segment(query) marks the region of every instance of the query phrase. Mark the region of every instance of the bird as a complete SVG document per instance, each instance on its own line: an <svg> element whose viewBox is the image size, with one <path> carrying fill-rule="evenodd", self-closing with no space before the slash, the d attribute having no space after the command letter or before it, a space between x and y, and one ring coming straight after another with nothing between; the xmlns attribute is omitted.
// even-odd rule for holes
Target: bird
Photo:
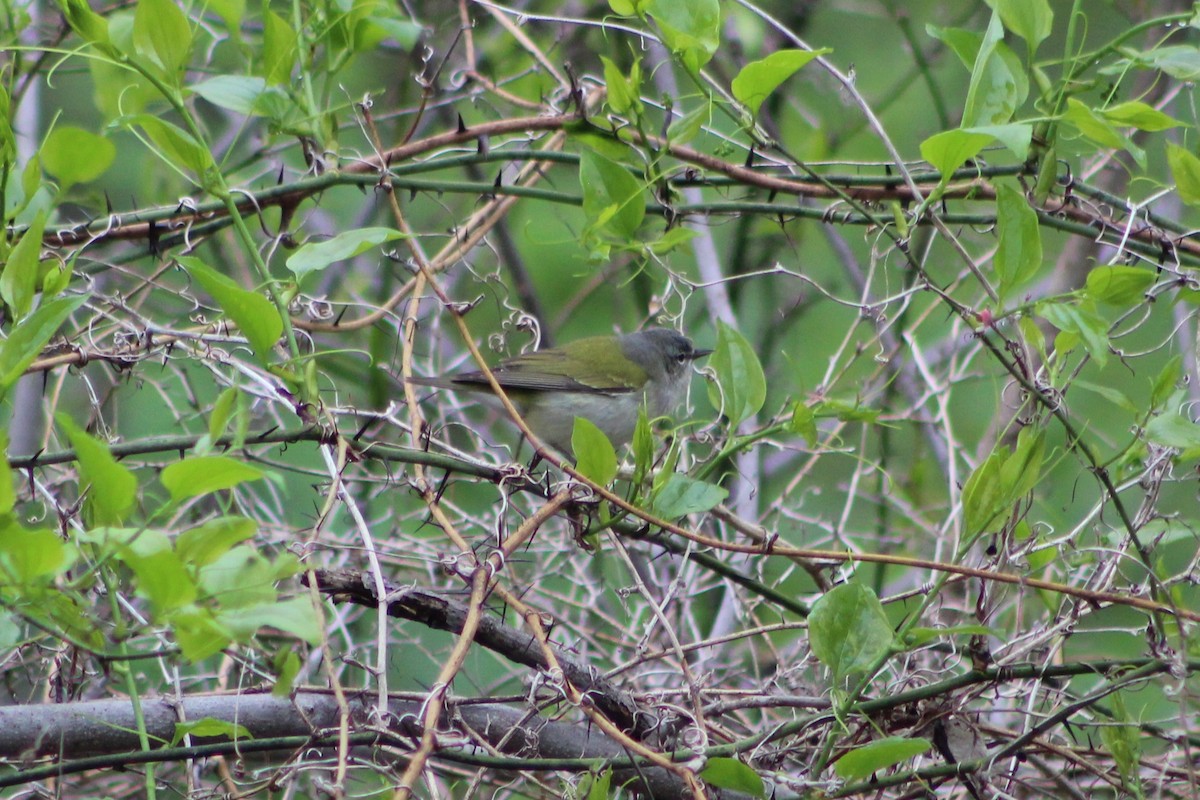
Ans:
<svg viewBox="0 0 1200 800"><path fill-rule="evenodd" d="M688 338L673 329L656 327L628 334L586 337L557 347L542 349L502 360L490 371L536 437L549 447L570 456L575 417L586 419L598 427L617 449L632 440L640 408L644 402L649 420L670 414L682 399L692 362L710 354L713 350L696 348ZM439 376L408 378L412 384L452 390L493 393L484 372L474 370Z"/></svg>

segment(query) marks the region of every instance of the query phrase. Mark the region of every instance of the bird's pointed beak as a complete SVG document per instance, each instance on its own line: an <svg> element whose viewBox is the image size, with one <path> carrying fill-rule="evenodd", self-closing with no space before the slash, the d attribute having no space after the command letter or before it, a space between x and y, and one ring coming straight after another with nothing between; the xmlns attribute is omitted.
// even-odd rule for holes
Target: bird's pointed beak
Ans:
<svg viewBox="0 0 1200 800"><path fill-rule="evenodd" d="M693 360L696 360L702 358L711 354L714 352L712 349L694 349L689 357Z"/></svg>

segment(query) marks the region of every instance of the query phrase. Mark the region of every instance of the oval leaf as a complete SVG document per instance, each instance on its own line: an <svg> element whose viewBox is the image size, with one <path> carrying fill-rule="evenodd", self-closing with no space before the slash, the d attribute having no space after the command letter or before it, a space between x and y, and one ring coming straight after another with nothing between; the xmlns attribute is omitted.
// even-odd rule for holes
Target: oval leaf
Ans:
<svg viewBox="0 0 1200 800"><path fill-rule="evenodd" d="M835 587L816 602L809 618L810 642L813 653L839 680L852 673L864 670L873 665L889 651L893 643L893 629L878 598L868 587L854 582Z"/></svg>
<svg viewBox="0 0 1200 800"><path fill-rule="evenodd" d="M265 473L252 465L224 456L208 456L196 458L189 458L166 467L162 472L161 481L171 494L173 502L234 487L242 483L263 478Z"/></svg>
<svg viewBox="0 0 1200 800"><path fill-rule="evenodd" d="M617 474L618 462L613 445L603 431L588 419L575 417L571 443L577 461L576 468L581 474L600 485L608 485Z"/></svg>
<svg viewBox="0 0 1200 800"><path fill-rule="evenodd" d="M818 56L831 52L828 48L814 51L808 50L789 49L774 52L765 58L748 64L742 68L732 82L731 86L734 97L748 107L753 116L757 116L760 106L770 94L792 75Z"/></svg>
<svg viewBox="0 0 1200 800"><path fill-rule="evenodd" d="M838 776L847 781L856 781L864 779L878 771L906 761L929 750L932 744L927 740L921 738L889 737L868 744L850 751L836 762L835 769Z"/></svg>
<svg viewBox="0 0 1200 800"><path fill-rule="evenodd" d="M766 387L764 374L754 349L740 333L722 322L718 327L718 338L716 347L708 362L716 376L716 385L709 385L708 393L711 404L728 418L730 430L735 430L741 422L758 412L765 401Z"/></svg>
<svg viewBox="0 0 1200 800"><path fill-rule="evenodd" d="M329 240L304 245L287 259L286 265L299 279L303 279L308 273L321 270L332 264L358 255L373 247L388 241L405 238L403 233L393 229L377 227L352 230L335 236Z"/></svg>

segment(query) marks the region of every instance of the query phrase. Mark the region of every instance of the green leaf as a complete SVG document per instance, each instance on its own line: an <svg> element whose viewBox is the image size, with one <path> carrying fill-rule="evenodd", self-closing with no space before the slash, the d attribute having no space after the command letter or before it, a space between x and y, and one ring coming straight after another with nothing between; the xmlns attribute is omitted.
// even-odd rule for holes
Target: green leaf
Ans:
<svg viewBox="0 0 1200 800"><path fill-rule="evenodd" d="M287 21L275 11L264 9L263 20L263 38L262 57L251 62L258 61L260 73L269 85L287 85L291 80L291 75L298 57L298 37Z"/></svg>
<svg viewBox="0 0 1200 800"><path fill-rule="evenodd" d="M1151 401L1151 409L1158 409L1174 391L1182 375L1182 357L1177 354L1168 359L1162 370L1155 379L1152 386Z"/></svg>
<svg viewBox="0 0 1200 800"><path fill-rule="evenodd" d="M962 497L965 533L968 539L996 530L1003 521L1009 509L999 477L1000 469L1008 454L1007 448L1000 447L973 471L963 488Z"/></svg>
<svg viewBox="0 0 1200 800"><path fill-rule="evenodd" d="M653 18L658 27L662 42L680 61L687 70L694 75L710 60L720 45L720 6L718 0L648 0L639 6Z"/></svg>
<svg viewBox="0 0 1200 800"><path fill-rule="evenodd" d="M702 103L690 112L681 117L673 119L667 130L667 140L675 144L686 144L692 141L702 130L705 123L711 120L712 112L712 104L710 100ZM692 230L685 228L676 228L672 230Z"/></svg>
<svg viewBox="0 0 1200 800"><path fill-rule="evenodd" d="M797 401L794 405L791 419L789 423L789 432L803 436L803 437L810 448L815 447L818 440L818 431L816 425L816 415L814 409L802 402Z"/></svg>
<svg viewBox="0 0 1200 800"><path fill-rule="evenodd" d="M59 125L47 136L39 152L41 163L46 172L56 179L64 189L74 184L90 182L105 173L115 160L116 148L108 139L78 127L67 125Z"/></svg>
<svg viewBox="0 0 1200 800"><path fill-rule="evenodd" d="M263 364L270 364L273 350L283 332L283 321L275 305L262 294L244 289L230 278L217 272L197 258L184 256L177 260L218 304L248 339L253 350Z"/></svg>
<svg viewBox="0 0 1200 800"><path fill-rule="evenodd" d="M307 597L298 597L289 600L223 611L218 614L218 619L232 631L236 639L243 641L247 640L262 628L268 627L289 633L311 644L320 644L322 632L310 601Z"/></svg>
<svg viewBox="0 0 1200 800"><path fill-rule="evenodd" d="M11 311L13 318L17 320L25 317L32 308L34 296L37 288L45 219L45 212L39 211L30 225L10 252L0 275L0 296Z"/></svg>
<svg viewBox="0 0 1200 800"><path fill-rule="evenodd" d="M1150 420L1145 429L1146 436L1151 441L1164 446L1183 450L1200 447L1200 425L1188 418L1176 413L1163 413Z"/></svg>
<svg viewBox="0 0 1200 800"><path fill-rule="evenodd" d="M1193 45L1158 46L1148 51L1138 51L1128 48L1121 48L1119 52L1128 57L1100 70L1101 74L1116 75L1125 73L1131 66L1140 69L1152 69L1161 71L1170 76L1186 82L1193 82L1200 78L1200 49Z"/></svg>
<svg viewBox="0 0 1200 800"><path fill-rule="evenodd" d="M192 721L175 723L175 731L171 741L171 746L176 746L187 736L206 739L225 738L232 740L249 740L254 738L250 731L242 725L232 722L209 717Z"/></svg>
<svg viewBox="0 0 1200 800"><path fill-rule="evenodd" d="M639 406L638 415L631 444L634 460L634 477L631 483L636 487L640 487L645 477L649 473L654 457L654 439L644 403Z"/></svg>
<svg viewBox="0 0 1200 800"><path fill-rule="evenodd" d="M49 576L56 575L69 566L69 554L63 540L52 531L43 529L26 530L9 517L0 530L0 567L12 582L21 585Z"/></svg>
<svg viewBox="0 0 1200 800"><path fill-rule="evenodd" d="M14 481L14 475L7 459L8 441L7 432L0 427L0 520L13 512L16 501L16 491Z"/></svg>
<svg viewBox="0 0 1200 800"><path fill-rule="evenodd" d="M956 129L936 134L924 140L920 146L921 157L940 173L942 183L947 182L954 171L971 159L975 158L983 148L993 142L993 136L986 133L977 133L962 129Z"/></svg>
<svg viewBox="0 0 1200 800"><path fill-rule="evenodd" d="M585 149L581 152L580 175L584 212L594 226L622 240L628 240L634 238L645 216L645 206L642 183L622 165L605 157L590 149Z"/></svg>
<svg viewBox="0 0 1200 800"><path fill-rule="evenodd" d="M138 594L148 599L159 613L164 613L190 605L197 597L197 588L195 582L177 555L168 545L153 552L139 552L133 549L123 554L122 559L136 574Z"/></svg>
<svg viewBox="0 0 1200 800"><path fill-rule="evenodd" d="M272 661L272 668L276 675L276 679L272 688L272 695L278 697L286 697L290 695L301 666L301 661L295 650L285 645L277 651Z"/></svg>
<svg viewBox="0 0 1200 800"><path fill-rule="evenodd" d="M646 0L609 0L609 6L616 15L627 17L636 16L646 4Z"/></svg>
<svg viewBox="0 0 1200 800"><path fill-rule="evenodd" d="M835 772L842 779L849 782L861 781L876 772L906 761L928 751L932 745L928 740L921 738L889 737L868 743L845 754L835 763Z"/></svg>
<svg viewBox="0 0 1200 800"><path fill-rule="evenodd" d="M85 507L88 513L90 527L123 525L136 504L137 498L137 480L133 472L115 459L106 444L78 427L71 418L62 412L56 416L57 424L66 432L80 467L79 480L81 494L86 494Z"/></svg>
<svg viewBox="0 0 1200 800"><path fill-rule="evenodd" d="M210 610L190 607L171 613L170 618L174 635L184 657L191 662L198 662L219 652L231 643L233 638L230 632L217 621Z"/></svg>
<svg viewBox="0 0 1200 800"><path fill-rule="evenodd" d="M258 102L263 93L267 91L267 83L263 77L234 75L218 75L190 87L191 91L215 105L248 116L260 113Z"/></svg>
<svg viewBox="0 0 1200 800"><path fill-rule="evenodd" d="M231 488L245 482L262 479L265 475L263 471L247 463L224 456L191 457L170 465L163 470L160 480L170 493L173 502L177 503L187 498L200 496Z"/></svg>
<svg viewBox="0 0 1200 800"><path fill-rule="evenodd" d="M15 326L0 348L0 398L4 397L22 375L27 367L36 359L45 345L69 316L89 298L86 294L72 297L57 298L44 304Z"/></svg>
<svg viewBox="0 0 1200 800"><path fill-rule="evenodd" d="M97 45L107 45L109 41L108 23L105 18L92 11L87 0L58 0L59 4L70 27L84 40ZM112 48L102 48L105 52L109 52Z"/></svg>
<svg viewBox="0 0 1200 800"><path fill-rule="evenodd" d="M1009 30L1026 40L1031 53L1037 49L1038 45L1051 34L1053 22L1053 13L1047 0L987 0L988 5L998 12L1005 27Z"/></svg>
<svg viewBox="0 0 1200 800"><path fill-rule="evenodd" d="M133 37L134 45L139 54L147 56L151 61L163 69L164 77L173 84L177 84L183 67L188 63L192 44L192 34L189 22L178 4L172 0L139 0L135 11Z"/></svg>
<svg viewBox="0 0 1200 800"><path fill-rule="evenodd" d="M1135 127L1140 130L1150 132L1156 132L1182 126L1183 123L1152 107L1139 101L1129 101L1101 110L1101 115L1114 125Z"/></svg>
<svg viewBox="0 0 1200 800"><path fill-rule="evenodd" d="M1028 157L1033 131L1033 126L1026 123L1008 123L1001 125L975 126L964 130L969 133L981 133L992 137L1003 145L1019 159L1024 160Z"/></svg>
<svg viewBox="0 0 1200 800"><path fill-rule="evenodd" d="M1139 726L1130 722L1130 717L1124 703L1123 692L1112 693L1109 703L1113 719L1117 724L1107 724L1099 726L1101 741L1111 754L1120 774L1126 794L1139 799L1145 796L1141 784L1141 768L1140 761L1142 754L1141 740L1142 732Z"/></svg>
<svg viewBox="0 0 1200 800"><path fill-rule="evenodd" d="M169 122L149 114L134 114L121 118L120 122L127 127L138 126L157 149L156 154L169 164L179 169L190 170L196 177L203 177L212 160L208 151L188 132Z"/></svg>
<svg viewBox="0 0 1200 800"><path fill-rule="evenodd" d="M829 668L837 680L871 667L886 655L893 646L893 630L877 597L871 589L859 583L847 583L836 587L821 597L814 605L809 619L810 643L814 655Z"/></svg>
<svg viewBox="0 0 1200 800"><path fill-rule="evenodd" d="M618 461L614 448L609 439L600 428L589 420L581 417L575 417L571 443L577 461L576 468L581 474L600 485L608 485L617 475Z"/></svg>
<svg viewBox="0 0 1200 800"><path fill-rule="evenodd" d="M1028 82L1021 62L1003 42L1003 29L998 14L993 13L987 30L982 38L972 66L972 72L961 125L964 129L976 126L1001 125L1010 122L1017 110L1024 102L1028 94Z"/></svg>
<svg viewBox="0 0 1200 800"><path fill-rule="evenodd" d="M1167 143L1167 156L1169 168L1176 183L1177 190L1181 200L1188 205L1200 205L1200 159L1187 150L1172 143Z"/></svg>
<svg viewBox="0 0 1200 800"><path fill-rule="evenodd" d="M198 567L205 566L216 561L236 545L253 537L258 532L258 524L253 520L238 516L225 516L210 521L198 527L186 531L179 536L175 548L181 562L187 566Z"/></svg>
<svg viewBox="0 0 1200 800"><path fill-rule="evenodd" d="M1109 355L1109 340L1107 330L1107 323L1092 310L1081 305L1066 303L1040 303L1037 307L1038 313L1061 331L1079 336L1090 356L1101 366L1106 365Z"/></svg>
<svg viewBox="0 0 1200 800"><path fill-rule="evenodd" d="M610 800L611 791L612 767L604 769L599 775L593 772L584 775L580 782L579 788L576 797L586 797L586 800Z"/></svg>
<svg viewBox="0 0 1200 800"><path fill-rule="evenodd" d="M663 485L654 493L652 508L654 514L665 519L672 520L680 518L689 514L706 512L725 500L728 496L728 491L722 487L707 483L682 473L673 473Z"/></svg>
<svg viewBox="0 0 1200 800"><path fill-rule="evenodd" d="M750 794L755 797L765 797L765 786L761 777L748 765L735 758L715 757L708 759L703 770L699 773L699 777L707 783L722 789Z"/></svg>
<svg viewBox="0 0 1200 800"><path fill-rule="evenodd" d="M218 599L223 609L244 608L276 603L278 596L274 586L279 579L272 564L251 543L238 545L217 557L215 561L200 568L198 572L198 580L205 597Z"/></svg>
<svg viewBox="0 0 1200 800"><path fill-rule="evenodd" d="M1027 282L1038 274L1042 266L1043 251L1037 214L1029 205L1023 193L1013 188L1008 183L998 183L997 188L997 223L999 242L994 261L995 267L999 280L999 292L1001 300L1010 295L1011 291Z"/></svg>
<svg viewBox="0 0 1200 800"><path fill-rule="evenodd" d="M380 227L369 227L351 230L324 241L306 244L300 248L287 259L286 265L300 281L309 273L322 270L334 263L354 257L376 246L389 241L406 238L405 234L397 230Z"/></svg>
<svg viewBox="0 0 1200 800"><path fill-rule="evenodd" d="M943 27L932 24L926 24L926 31L930 36L941 41L951 49L968 70L972 69L983 41L983 36L977 32L961 28Z"/></svg>
<svg viewBox="0 0 1200 800"><path fill-rule="evenodd" d="M1094 268L1087 276L1085 291L1095 301L1118 306L1129 306L1144 300L1146 291L1154 284L1156 277L1153 271L1141 268L1121 265L1106 265Z"/></svg>
<svg viewBox="0 0 1200 800"><path fill-rule="evenodd" d="M1123 149L1129 152L1144 169L1146 156L1145 151L1117 129L1099 113L1075 98L1068 98L1067 109L1062 118L1067 123L1075 128L1087 139L1106 148Z"/></svg>
<svg viewBox="0 0 1200 800"><path fill-rule="evenodd" d="M832 52L828 49L813 51L807 50L789 49L774 52L763 59L746 64L732 81L732 93L737 100L747 106L752 116L756 116L762 104L769 95L793 74L818 56Z"/></svg>
<svg viewBox="0 0 1200 800"><path fill-rule="evenodd" d="M729 421L729 428L732 432L745 420L758 412L765 402L766 392L765 376L755 350L740 333L722 321L718 326L718 337L716 347L707 364L715 371L716 385L709 384L708 393L710 401Z"/></svg>
<svg viewBox="0 0 1200 800"><path fill-rule="evenodd" d="M625 114L632 110L636 116L643 107L640 99L641 83L640 61L635 59L628 78L623 74L618 66L608 58L601 56L604 67L605 83L607 90L607 103L616 114Z"/></svg>

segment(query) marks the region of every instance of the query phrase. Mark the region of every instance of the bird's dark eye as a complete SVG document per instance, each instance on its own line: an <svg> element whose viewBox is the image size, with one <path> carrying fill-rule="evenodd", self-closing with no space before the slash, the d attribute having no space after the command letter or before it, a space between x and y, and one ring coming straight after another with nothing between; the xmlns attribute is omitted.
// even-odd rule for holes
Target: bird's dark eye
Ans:
<svg viewBox="0 0 1200 800"><path fill-rule="evenodd" d="M676 362L680 364L686 364L689 360L689 354L680 352L675 358Z"/></svg>

